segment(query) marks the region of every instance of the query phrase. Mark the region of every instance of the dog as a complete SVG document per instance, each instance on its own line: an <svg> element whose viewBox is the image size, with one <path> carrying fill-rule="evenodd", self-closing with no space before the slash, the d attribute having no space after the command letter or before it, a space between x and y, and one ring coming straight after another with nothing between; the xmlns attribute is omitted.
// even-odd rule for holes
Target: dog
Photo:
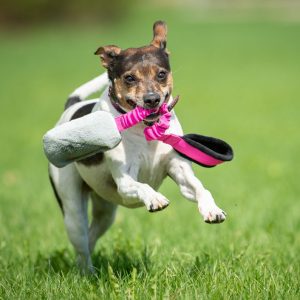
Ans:
<svg viewBox="0 0 300 300"><path fill-rule="evenodd" d="M200 213L206 223L222 223L226 217L225 212L217 206L211 194L194 175L190 162L175 152L169 145L156 141L147 142L143 133L145 127L153 124L159 120L159 115L153 114L141 123L123 132L121 143L115 148L104 153L97 154L60 168L49 164L49 172L51 183L64 215L64 222L68 236L77 253L79 266L84 271L93 271L91 254L99 237L103 235L113 223L118 205L130 208L144 207L150 212L155 212L166 208L169 204L169 200L163 195L156 191L168 175L175 181L184 197L197 203ZM66 122L83 116L96 110L102 110L110 112L114 117L129 111L138 106L148 109L158 109L165 103L170 103L172 99L173 78L169 62L169 53L166 47L167 37L167 27L163 21L156 21L153 26L153 39L149 45L138 48L122 49L113 45L98 48L95 54L100 56L103 66L108 71L76 89L69 97L65 106L65 110L58 124ZM181 126L173 110L168 133L183 135ZM106 87L100 99L82 101L90 95ZM87 204L90 197L92 204L92 219L89 226L87 211Z"/></svg>

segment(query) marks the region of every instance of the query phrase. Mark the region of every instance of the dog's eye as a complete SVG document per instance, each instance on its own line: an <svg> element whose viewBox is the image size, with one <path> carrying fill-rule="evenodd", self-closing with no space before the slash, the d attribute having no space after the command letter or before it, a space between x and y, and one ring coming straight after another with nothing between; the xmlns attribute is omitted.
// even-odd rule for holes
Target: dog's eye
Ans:
<svg viewBox="0 0 300 300"><path fill-rule="evenodd" d="M165 71L160 71L157 75L158 80L164 80L166 78L167 74Z"/></svg>
<svg viewBox="0 0 300 300"><path fill-rule="evenodd" d="M128 76L124 76L126 77L124 78L126 83L134 83L135 82L135 78L133 76L129 75L126 75Z"/></svg>

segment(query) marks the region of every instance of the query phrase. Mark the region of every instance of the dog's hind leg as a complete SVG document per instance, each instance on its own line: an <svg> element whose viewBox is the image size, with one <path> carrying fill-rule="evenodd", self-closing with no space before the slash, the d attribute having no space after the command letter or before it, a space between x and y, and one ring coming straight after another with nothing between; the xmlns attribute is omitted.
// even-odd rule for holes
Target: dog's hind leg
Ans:
<svg viewBox="0 0 300 300"><path fill-rule="evenodd" d="M115 218L115 216L117 205L109 202L103 199L94 192L91 194L92 204L92 221L89 228L89 249L91 254L99 237L103 235L112 224Z"/></svg>
<svg viewBox="0 0 300 300"><path fill-rule="evenodd" d="M88 229L88 223L87 204L89 192L86 185L83 181L75 168L74 164L71 164L63 168L59 169L51 165L49 169L52 180L57 194L61 199L65 225L68 236L78 256L78 262L79 266L83 272L93 272L89 248Z"/></svg>

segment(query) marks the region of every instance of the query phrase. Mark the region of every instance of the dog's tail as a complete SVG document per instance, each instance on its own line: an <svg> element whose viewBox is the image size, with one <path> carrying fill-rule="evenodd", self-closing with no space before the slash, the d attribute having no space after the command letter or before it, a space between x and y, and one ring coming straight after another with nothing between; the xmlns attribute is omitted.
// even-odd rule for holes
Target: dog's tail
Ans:
<svg viewBox="0 0 300 300"><path fill-rule="evenodd" d="M67 100L65 104L65 110L74 104L80 102L84 100L91 95L101 90L107 86L109 85L109 81L107 73L106 72L79 87L74 91L70 95Z"/></svg>

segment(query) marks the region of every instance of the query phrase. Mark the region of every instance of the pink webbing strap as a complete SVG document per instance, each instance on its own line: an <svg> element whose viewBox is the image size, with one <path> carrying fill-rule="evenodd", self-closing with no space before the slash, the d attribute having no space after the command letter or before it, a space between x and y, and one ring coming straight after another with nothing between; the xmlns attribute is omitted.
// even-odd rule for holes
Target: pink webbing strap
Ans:
<svg viewBox="0 0 300 300"><path fill-rule="evenodd" d="M137 124L143 120L152 113L156 111L155 110L145 109L141 107L137 106L136 108L129 112L125 114L119 116L115 118L115 120L117 127L120 132L125 130Z"/></svg>
<svg viewBox="0 0 300 300"><path fill-rule="evenodd" d="M145 128L144 133L145 137L147 141L158 140L170 145L177 151L187 157L194 161L207 166L214 166L224 162L215 158L205 153L199 149L192 146L188 143L180 136L173 134L165 134L165 132L170 126L171 113L169 111L166 103L161 106L159 110L160 118L159 122ZM125 114L115 118L116 123L119 131L123 131L135 125L143 120L152 113L156 111L152 110L148 110L141 107L136 107L135 109Z"/></svg>
<svg viewBox="0 0 300 300"><path fill-rule="evenodd" d="M159 140L167 144L171 145L174 149L196 162L198 162L204 165L209 166L214 166L223 163L223 161L217 159L192 146L182 139L182 137L172 134L166 134L159 138Z"/></svg>
<svg viewBox="0 0 300 300"><path fill-rule="evenodd" d="M146 140L150 141L151 140L159 140L167 144L171 145L174 149L193 160L207 166L214 166L223 162L223 161L216 159L213 157L194 147L189 144L181 137L174 134L165 134L165 132L169 127L170 123L171 115L166 104L164 104L160 109L161 116L159 122L151 126L145 128L144 133Z"/></svg>
<svg viewBox="0 0 300 300"><path fill-rule="evenodd" d="M159 110L160 116L159 122L154 124L154 125L146 127L144 131L144 134L147 141L156 140L157 140L164 135L165 131L169 128L170 124L171 114L168 109L168 107L166 103L164 103L160 108Z"/></svg>

